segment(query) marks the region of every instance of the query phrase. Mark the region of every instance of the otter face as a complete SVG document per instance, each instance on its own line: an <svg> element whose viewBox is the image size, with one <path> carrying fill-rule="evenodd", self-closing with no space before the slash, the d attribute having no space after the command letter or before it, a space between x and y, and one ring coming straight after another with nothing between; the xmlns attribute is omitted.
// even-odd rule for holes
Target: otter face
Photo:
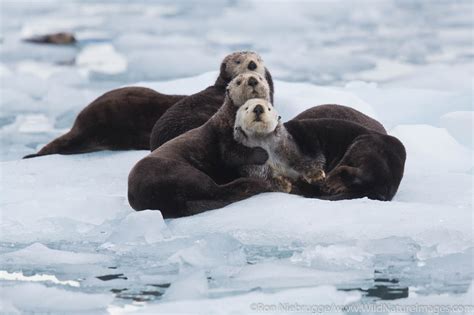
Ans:
<svg viewBox="0 0 474 315"><path fill-rule="evenodd" d="M264 99L250 99L241 106L237 112L234 128L240 128L247 136L264 136L275 131L280 119L277 112L273 107L271 103Z"/></svg>
<svg viewBox="0 0 474 315"><path fill-rule="evenodd" d="M247 72L251 71L256 72L265 77L265 67L262 59L257 53L249 51L242 51L233 53L225 57L221 65L221 75L223 75L230 80L234 78L238 75Z"/></svg>
<svg viewBox="0 0 474 315"><path fill-rule="evenodd" d="M256 72L248 72L239 75L232 80L227 87L228 96L231 100L235 106L239 107L244 104L248 100L254 98L261 98L265 100L270 100L270 89L268 83L264 77Z"/></svg>

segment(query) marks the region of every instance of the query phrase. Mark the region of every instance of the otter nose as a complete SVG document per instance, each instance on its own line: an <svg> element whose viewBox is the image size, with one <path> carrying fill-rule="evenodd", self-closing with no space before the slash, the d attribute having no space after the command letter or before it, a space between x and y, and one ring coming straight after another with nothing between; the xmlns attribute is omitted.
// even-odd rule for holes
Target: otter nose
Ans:
<svg viewBox="0 0 474 315"><path fill-rule="evenodd" d="M253 110L253 111L256 115L258 118L263 112L264 114L264 109L262 105L259 104L255 106Z"/></svg>
<svg viewBox="0 0 474 315"><path fill-rule="evenodd" d="M248 85L254 87L258 84L257 78L256 80L255 77L250 77L248 81Z"/></svg>
<svg viewBox="0 0 474 315"><path fill-rule="evenodd" d="M257 67L256 63L254 61L250 61L248 65L248 69L252 71L256 69Z"/></svg>

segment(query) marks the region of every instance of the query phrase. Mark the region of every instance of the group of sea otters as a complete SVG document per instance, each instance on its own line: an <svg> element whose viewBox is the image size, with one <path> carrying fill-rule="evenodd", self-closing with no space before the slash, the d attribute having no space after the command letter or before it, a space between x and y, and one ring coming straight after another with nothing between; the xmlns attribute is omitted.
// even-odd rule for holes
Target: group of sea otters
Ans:
<svg viewBox="0 0 474 315"><path fill-rule="evenodd" d="M391 200L396 193L403 176L406 153L403 144L395 137L388 135L383 125L374 119L352 108L340 105L321 105L312 107L283 124L273 103L274 86L272 78L261 57L256 52L244 51L231 53L222 60L218 77L214 84L193 95L167 95L143 87L126 87L108 92L98 98L80 112L71 130L43 147L40 152L24 157L28 158L51 154L72 154L106 150L150 149L151 153L139 161L130 172L128 180L128 197L130 205L136 210L155 209L161 211L164 218L183 217L218 208L263 192L281 192L328 200L340 200L366 197L386 201Z"/></svg>

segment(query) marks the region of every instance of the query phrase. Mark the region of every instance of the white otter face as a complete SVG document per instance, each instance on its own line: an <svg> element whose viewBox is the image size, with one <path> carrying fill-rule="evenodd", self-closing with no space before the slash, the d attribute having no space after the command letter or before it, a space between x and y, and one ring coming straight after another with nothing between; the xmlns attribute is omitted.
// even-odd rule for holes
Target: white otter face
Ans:
<svg viewBox="0 0 474 315"><path fill-rule="evenodd" d="M273 132L274 132L279 122L280 118L277 111L273 107L271 103L264 99L250 99L241 106L237 112L234 128L240 128L248 136L264 136Z"/></svg>
<svg viewBox="0 0 474 315"><path fill-rule="evenodd" d="M265 67L262 59L257 53L249 51L242 51L233 53L224 58L223 63L224 70L229 78L233 78L240 74L251 71L256 72L265 77Z"/></svg>
<svg viewBox="0 0 474 315"><path fill-rule="evenodd" d="M268 83L265 78L261 75L255 72L249 72L238 75L230 82L227 87L228 96L231 99L235 106L239 107L244 104L248 100L254 98L261 98L266 100L270 100L270 89Z"/></svg>

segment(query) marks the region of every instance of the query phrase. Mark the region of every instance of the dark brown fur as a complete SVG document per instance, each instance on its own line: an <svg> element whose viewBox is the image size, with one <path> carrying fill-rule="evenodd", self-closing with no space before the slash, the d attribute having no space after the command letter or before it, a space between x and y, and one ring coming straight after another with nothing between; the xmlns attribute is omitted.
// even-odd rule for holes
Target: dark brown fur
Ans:
<svg viewBox="0 0 474 315"><path fill-rule="evenodd" d="M215 114L224 102L225 94L225 88L232 78L226 74L225 62L221 63L221 74L215 84L202 91L185 98L176 104L156 121L151 133L150 150L152 151L159 147L166 142L184 133L189 130L196 128L204 124L211 116ZM270 97L273 102L273 82L270 72L266 70L266 79L270 87Z"/></svg>
<svg viewBox="0 0 474 315"><path fill-rule="evenodd" d="M222 63L219 76L214 85L200 92L190 96L184 95L172 95L162 94L148 88L136 87L129 87L113 90L99 97L80 112L70 131L54 140L41 149L38 153L25 156L24 158L29 158L52 154L73 154L91 152L102 150L119 150L150 149L150 135L153 127L160 117L174 105L180 104L171 114L166 116L157 126L163 126L158 131L154 131L155 136L166 141L203 124L212 116L223 103L225 94L225 88L232 78L227 72L224 62ZM273 83L267 70L267 79L273 92ZM182 99L188 100L181 104Z"/></svg>
<svg viewBox="0 0 474 315"><path fill-rule="evenodd" d="M140 87L126 87L107 92L95 100L79 113L70 131L54 140L45 146L36 154L27 155L23 158L28 158L52 154L73 154L105 150L149 149L150 132L157 119L169 108L186 96L180 95L165 95L148 88Z"/></svg>
<svg viewBox="0 0 474 315"><path fill-rule="evenodd" d="M406 153L403 144L394 137L376 132L355 123L337 119L306 119L302 120L291 120L284 125L304 154L316 158L322 154L325 158L325 171L327 175L326 180L320 185L311 185L298 181L294 193L306 196L332 200L359 198L366 197L379 200L391 200L396 192L403 176Z"/></svg>
<svg viewBox="0 0 474 315"><path fill-rule="evenodd" d="M180 217L195 214L210 209L224 206L231 203L251 196L260 192L271 191L269 186L264 180L241 178L224 185L218 185L213 178L220 176L231 169L247 164L262 164L266 161L268 156L262 148L247 148L233 141L233 123L232 118L235 113L234 105L229 102L220 109L218 113L202 126L188 132L168 142L137 163L129 175L128 190L129 203L135 210L160 209L164 218Z"/></svg>
<svg viewBox="0 0 474 315"><path fill-rule="evenodd" d="M352 122L357 123L367 128L378 132L384 134L388 134L383 126L383 125L376 120L352 108L346 106L333 104L327 104L323 105L318 105L304 111L296 116L293 120L312 119L326 118L339 119Z"/></svg>
<svg viewBox="0 0 474 315"><path fill-rule="evenodd" d="M248 148L236 142L233 136L233 130L236 112L238 108L230 98L231 91L216 114L211 117L205 124L167 142L137 163L130 173L128 183L128 197L130 205L136 210L155 209L161 210L164 218L172 218L186 216L227 205L259 193L273 190L272 185L261 179L243 178L234 179L240 166L250 164L264 164L268 158L268 154L261 148ZM264 97L263 93L268 93L268 86L265 91L255 97ZM248 80L241 84L242 88L247 84ZM222 182L229 182L225 184L218 184ZM235 78L239 80L242 76Z"/></svg>

